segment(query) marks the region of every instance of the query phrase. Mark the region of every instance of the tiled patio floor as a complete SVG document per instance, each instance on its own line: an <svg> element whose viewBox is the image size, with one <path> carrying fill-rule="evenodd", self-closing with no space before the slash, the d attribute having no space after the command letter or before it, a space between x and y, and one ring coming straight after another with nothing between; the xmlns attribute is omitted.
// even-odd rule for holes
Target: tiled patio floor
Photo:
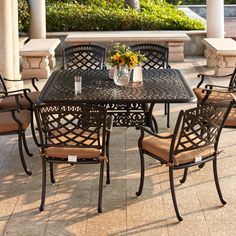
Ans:
<svg viewBox="0 0 236 236"><path fill-rule="evenodd" d="M224 129L219 147L224 150L219 159L219 175L223 194L228 204L222 208L214 185L211 162L200 170L194 166L191 171L185 184L180 185L178 181L182 175L180 171L175 173L177 199L179 204L179 208L185 220L179 224L176 218L172 203L168 179L168 169L151 158L146 157L146 175L143 196L136 198L135 193L138 187L140 170L137 143L139 132L132 128L113 128L111 142L111 184L107 187L104 182L103 206L103 214L96 213L97 203L99 166L95 165L71 166L57 166L56 185L51 185L48 179L47 188L46 207L44 212L40 213L38 209L40 201L41 185L41 165L38 148L34 144L29 130L27 137L30 148L35 157L30 158L26 157L27 162L34 175L29 177L23 172L18 155L17 140L16 136L10 136L0 137L0 235L20 235L24 236L45 235L73 235L112 235L116 236L133 235L198 235L236 235L236 151L235 147L236 141L236 130ZM185 63L171 63L172 67L181 69L191 87L197 84L197 73L206 71L205 59L199 58L187 58ZM179 110L196 106L195 102L187 104L176 104L171 106L171 128L173 128ZM157 105L155 112L161 131L165 131L166 120L163 114L163 105Z"/></svg>

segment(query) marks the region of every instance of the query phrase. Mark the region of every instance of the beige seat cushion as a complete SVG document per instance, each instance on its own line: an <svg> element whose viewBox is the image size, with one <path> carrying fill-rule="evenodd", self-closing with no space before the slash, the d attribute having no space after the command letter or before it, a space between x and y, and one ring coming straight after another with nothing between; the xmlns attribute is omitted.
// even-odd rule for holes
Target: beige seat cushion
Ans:
<svg viewBox="0 0 236 236"><path fill-rule="evenodd" d="M143 149L166 161L167 162L169 162L169 155L170 151L171 139L163 139L151 136L147 136L149 137L144 137L142 144ZM211 145L206 147L180 153L175 156L174 157L174 164L177 165L187 163L194 161L196 157L200 157L201 156L203 158L213 154L214 153L214 149ZM161 136L166 136L171 135L170 133L162 133Z"/></svg>
<svg viewBox="0 0 236 236"><path fill-rule="evenodd" d="M212 91L207 101L208 103L223 102L232 101L233 99L233 98L230 93L223 93L219 91ZM201 102L205 96L206 94L206 92L202 93L203 88L194 88L193 91L195 94L199 102Z"/></svg>
<svg viewBox="0 0 236 236"><path fill-rule="evenodd" d="M0 103L0 107L3 109L14 108L18 108L17 103L16 105L16 100L14 96L10 96L12 97L7 97L2 99ZM19 99L20 103L23 107L25 109L29 109L31 108L30 105L29 101L24 97L23 97ZM33 103L35 103L38 96L40 92L38 91L34 92L32 92L28 93L28 95Z"/></svg>
<svg viewBox="0 0 236 236"><path fill-rule="evenodd" d="M50 157L61 158L68 158L68 155L75 155L80 159L86 158L87 159L92 159L101 157L101 152L99 149L93 148L78 148L60 147L50 147L45 149L45 154Z"/></svg>
<svg viewBox="0 0 236 236"><path fill-rule="evenodd" d="M17 122L13 119L11 112L2 112L4 113L0 113L0 133L3 132L14 132L19 130L19 126ZM29 111L24 110L17 113L16 111L16 117L21 121L23 125L23 129L26 130L29 125L31 120L31 116Z"/></svg>

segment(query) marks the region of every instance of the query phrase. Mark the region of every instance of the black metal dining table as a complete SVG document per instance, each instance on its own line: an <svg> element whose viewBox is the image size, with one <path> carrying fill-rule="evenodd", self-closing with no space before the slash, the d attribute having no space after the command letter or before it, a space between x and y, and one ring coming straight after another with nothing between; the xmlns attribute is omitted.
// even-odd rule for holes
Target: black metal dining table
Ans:
<svg viewBox="0 0 236 236"><path fill-rule="evenodd" d="M134 82L130 81L128 85L124 86L118 86L110 79L108 70L88 70L84 71L78 70L72 70L68 71L58 70L54 71L42 90L37 100L38 103L60 103L65 101L105 105L114 118L114 126L130 126L145 125L151 127L154 131L157 127L154 128L155 120L152 114L154 104L159 103L185 103L191 101L194 97L194 96L182 73L178 70L174 69L154 69L152 70L143 70L143 82ZM79 94L75 92L74 78L79 75L82 76L82 92Z"/></svg>

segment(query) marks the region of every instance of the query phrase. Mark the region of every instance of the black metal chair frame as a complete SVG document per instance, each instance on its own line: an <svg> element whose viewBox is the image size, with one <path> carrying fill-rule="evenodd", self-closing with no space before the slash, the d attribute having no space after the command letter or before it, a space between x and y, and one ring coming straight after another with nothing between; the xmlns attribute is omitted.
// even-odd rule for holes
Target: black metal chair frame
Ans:
<svg viewBox="0 0 236 236"><path fill-rule="evenodd" d="M200 88L206 78L218 78L220 79L230 77L229 85L227 86L214 85L210 84L206 84L202 91L202 92L206 94L204 97L204 98L199 104L199 100L198 102L198 106L205 104L205 103L208 99L212 91L212 90L219 89L221 90L222 89L227 91L230 92L234 91L236 87L236 67L233 72L233 73L226 75L221 76L211 75L199 74L198 77L200 78L200 82L198 83L197 88ZM223 92L225 91L221 91L219 92Z"/></svg>
<svg viewBox="0 0 236 236"><path fill-rule="evenodd" d="M184 173L183 178L179 181L183 184L186 180L189 167L203 165L207 162L213 160L213 170L215 183L219 198L222 204L226 204L221 192L218 178L217 167L217 157L219 153L218 148L218 143L223 125L234 102L231 102L227 108L224 104L224 107L216 104L210 104L180 112L176 124L173 135L163 136L157 134L142 126L136 128L141 130L141 135L138 141L141 165L141 173L139 189L136 193L137 197L141 195L143 189L145 172L144 155L145 154L165 164L169 167L169 179L173 203L176 215L179 221L182 221L183 219L179 212L176 199L174 183L173 170L184 169ZM161 139L171 139L171 143L169 157L169 162L147 151L142 148L142 142L145 132ZM214 151L213 155L206 156L200 161L194 161L182 164L176 165L174 161L175 155L188 151L197 149L203 147L210 146L208 145L214 146ZM193 140L188 136L194 134L200 141ZM185 144L191 144L189 146Z"/></svg>
<svg viewBox="0 0 236 236"><path fill-rule="evenodd" d="M166 69L171 68L169 64L169 48L160 45L154 44L136 44L129 47L134 51L140 51L140 53L144 54L147 59L143 62L142 67L144 70L157 69ZM169 103L165 103L164 112L165 115L167 115L167 126L169 129L170 125L170 105ZM153 119L155 125L156 122L155 119ZM153 106L156 104L150 104Z"/></svg>
<svg viewBox="0 0 236 236"><path fill-rule="evenodd" d="M22 93L25 98L28 102L30 106L29 112L30 110L31 114L31 128L32 136L36 145L39 146L39 143L36 136L34 122L34 104L31 99L30 100L29 93L32 91L29 89L23 89L11 91L8 91L6 86L5 81L12 82L24 82L24 80L30 80L32 84L32 85L36 91L39 91L38 87L37 87L35 82L38 81L38 78L30 78L22 80L12 80L4 78L0 75L0 86L3 90L1 92L3 95L7 97L8 95L18 93ZM21 109L23 109L23 107L21 103L20 102L19 97L16 98L17 104L17 106Z"/></svg>
<svg viewBox="0 0 236 236"><path fill-rule="evenodd" d="M23 125L21 121L17 117L17 112L20 112L20 105L19 108L4 109L0 109L0 113L11 113L12 117L18 125L19 127L18 131L6 132L0 132L0 136L9 135L13 135L17 134L18 136L18 146L20 157L21 162L24 170L27 175L32 175L32 171L28 170L25 160L23 150L23 146L28 156L32 157L33 155L29 150L27 144L25 134L26 129L23 129ZM23 96L20 94L15 94L13 95L7 95L10 96L14 96L16 100L16 104L17 104L19 100L19 96Z"/></svg>
<svg viewBox="0 0 236 236"><path fill-rule="evenodd" d="M205 94L205 95L202 101L197 101L197 105L200 106L204 105L204 104L208 103L209 96L210 96L212 92L216 91L222 93L231 93L235 92L236 88L236 67L233 72L233 73L226 75L220 76L210 75L200 74L197 76L201 79L197 86L199 89L204 82L205 78L225 78L230 77L229 84L228 86L215 85L211 84L206 84L201 92ZM236 128L235 126L229 126L225 125L224 128ZM234 105L232 107L236 108L236 104L232 104ZM223 100L222 102L224 102ZM202 167L201 165L200 167Z"/></svg>
<svg viewBox="0 0 236 236"><path fill-rule="evenodd" d="M104 161L106 161L106 173L107 175L106 184L110 184L110 174L109 151L109 146L110 134L112 127L112 117L107 117L107 113L105 107L82 104L80 105L66 102L57 104L55 103L36 105L36 117L39 129L41 146L42 168L42 190L41 203L39 209L40 211L44 211L46 191L46 163L50 163L50 173L51 183L55 183L53 168L53 163L62 164L100 164L99 192L98 201L98 212L102 213L102 201L103 183ZM71 147L86 148L96 148L101 150L101 158L86 158L82 159L78 158L76 162L70 162L67 157L63 159L52 156L46 156L45 150L49 147L66 147L73 148ZM70 138L66 141L59 141L57 135L53 135L53 131L63 128L67 129L68 124L72 126L75 125L69 132L73 134L77 134L78 127L84 129L80 136L84 139L81 141L76 140L77 136ZM49 143L54 137L59 143L57 144ZM86 139L83 132L89 132L90 134ZM100 134L102 128L102 144L99 139ZM72 115L70 119L64 118L68 115ZM52 123L57 121L58 128ZM93 140L91 144L86 144L86 141L90 141ZM90 127L94 127L94 131L91 131ZM67 144L72 141L74 145ZM96 139L91 138L96 134ZM96 140L99 144L93 144Z"/></svg>
<svg viewBox="0 0 236 236"><path fill-rule="evenodd" d="M73 69L71 70L79 69L83 70L98 69L103 69L104 67L105 61L105 57L106 53L105 52L105 48L95 45L91 45L87 44L89 45L76 45L70 46L63 48L62 52L63 56L63 68L64 70L68 70Z"/></svg>

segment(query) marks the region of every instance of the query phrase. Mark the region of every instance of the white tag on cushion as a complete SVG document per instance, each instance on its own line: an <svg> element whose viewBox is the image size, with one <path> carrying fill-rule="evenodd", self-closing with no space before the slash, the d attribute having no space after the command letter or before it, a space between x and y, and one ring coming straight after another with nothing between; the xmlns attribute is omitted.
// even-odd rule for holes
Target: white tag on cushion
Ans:
<svg viewBox="0 0 236 236"><path fill-rule="evenodd" d="M202 161L202 157L200 156L195 158L195 162L199 162Z"/></svg>
<svg viewBox="0 0 236 236"><path fill-rule="evenodd" d="M77 156L75 155L68 155L68 161L71 162L77 162Z"/></svg>

